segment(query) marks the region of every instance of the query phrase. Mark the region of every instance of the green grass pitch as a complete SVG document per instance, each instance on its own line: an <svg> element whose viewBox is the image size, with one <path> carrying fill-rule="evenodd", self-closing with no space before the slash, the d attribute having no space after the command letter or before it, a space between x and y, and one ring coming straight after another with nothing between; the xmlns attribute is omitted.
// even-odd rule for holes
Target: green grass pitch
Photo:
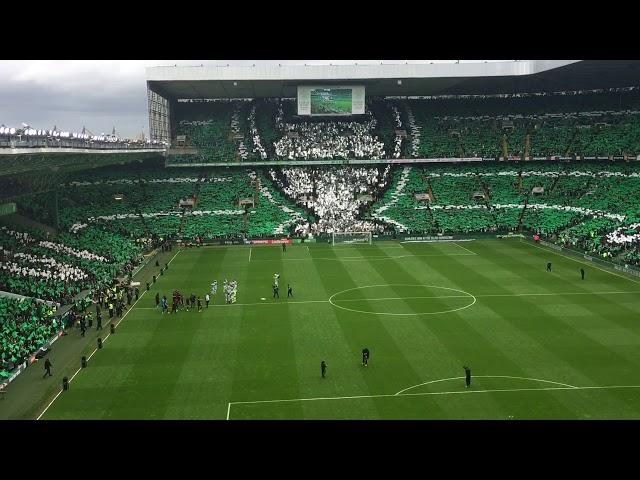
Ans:
<svg viewBox="0 0 640 480"><path fill-rule="evenodd" d="M640 282L517 240L486 240L469 242L418 244L384 243L354 246L304 245L290 246L284 254L279 246L192 248L177 253L168 271L139 301L97 353L44 414L43 419L597 419L640 419ZM221 286L209 309L162 316L154 307L155 292L169 295L175 289L204 296L214 278ZM224 305L221 289L224 278L239 280L238 304ZM280 300L272 299L273 273L280 273ZM463 364L471 367L473 378L471 389L465 389ZM366 346L372 351L368 368L361 365L361 349ZM321 379L320 361L328 362L327 378ZM286 300L287 283L293 286L294 298ZM545 272L547 260L553 262L553 272ZM586 269L586 279L581 281L579 268Z"/></svg>

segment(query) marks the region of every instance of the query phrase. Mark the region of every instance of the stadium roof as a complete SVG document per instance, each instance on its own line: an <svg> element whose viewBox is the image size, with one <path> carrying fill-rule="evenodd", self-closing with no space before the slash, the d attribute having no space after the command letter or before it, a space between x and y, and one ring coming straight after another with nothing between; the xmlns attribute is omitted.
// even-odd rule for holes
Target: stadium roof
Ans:
<svg viewBox="0 0 640 480"><path fill-rule="evenodd" d="M408 96L552 91L638 85L640 81L640 61L521 60L480 63L460 63L355 65L284 65L234 66L151 67L147 69L147 82L149 88L166 98L238 98L295 97L297 84L365 84L368 95L393 96Z"/></svg>

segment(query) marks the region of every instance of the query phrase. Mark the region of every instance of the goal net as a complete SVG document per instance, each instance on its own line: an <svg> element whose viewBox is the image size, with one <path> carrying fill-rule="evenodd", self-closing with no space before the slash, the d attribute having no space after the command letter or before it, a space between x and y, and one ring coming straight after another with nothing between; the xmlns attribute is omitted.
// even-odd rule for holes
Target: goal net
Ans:
<svg viewBox="0 0 640 480"><path fill-rule="evenodd" d="M372 236L371 232L334 232L332 235L332 245L357 244L372 244Z"/></svg>

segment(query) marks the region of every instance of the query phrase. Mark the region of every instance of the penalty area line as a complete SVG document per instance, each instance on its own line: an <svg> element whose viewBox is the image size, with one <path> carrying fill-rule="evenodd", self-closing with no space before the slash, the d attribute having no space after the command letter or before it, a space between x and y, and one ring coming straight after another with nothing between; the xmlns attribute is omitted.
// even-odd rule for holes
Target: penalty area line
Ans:
<svg viewBox="0 0 640 480"><path fill-rule="evenodd" d="M610 385L606 386L586 386L582 387L570 386L534 388L499 389L469 390L434 392L407 393L399 394L360 395L352 396L328 397L285 399L231 402L230 405L242 405L272 403L287 403L291 402L343 400L373 398L383 398L387 397L398 398L413 396L446 395L469 394L507 392L542 391L557 391L568 390L572 391L585 390L629 389L640 388L640 385Z"/></svg>
<svg viewBox="0 0 640 480"><path fill-rule="evenodd" d="M473 252L465 247L455 242L453 242L453 244L460 248L461 248L467 252L473 255L478 255L474 252Z"/></svg>

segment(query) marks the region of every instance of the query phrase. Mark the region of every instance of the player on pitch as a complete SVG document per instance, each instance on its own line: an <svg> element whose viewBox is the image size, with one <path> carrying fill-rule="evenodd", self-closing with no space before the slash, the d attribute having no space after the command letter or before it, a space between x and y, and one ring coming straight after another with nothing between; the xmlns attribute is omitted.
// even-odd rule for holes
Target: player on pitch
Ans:
<svg viewBox="0 0 640 480"><path fill-rule="evenodd" d="M362 365L364 366L368 366L368 358L369 360L370 353L369 349L365 347L362 351Z"/></svg>

